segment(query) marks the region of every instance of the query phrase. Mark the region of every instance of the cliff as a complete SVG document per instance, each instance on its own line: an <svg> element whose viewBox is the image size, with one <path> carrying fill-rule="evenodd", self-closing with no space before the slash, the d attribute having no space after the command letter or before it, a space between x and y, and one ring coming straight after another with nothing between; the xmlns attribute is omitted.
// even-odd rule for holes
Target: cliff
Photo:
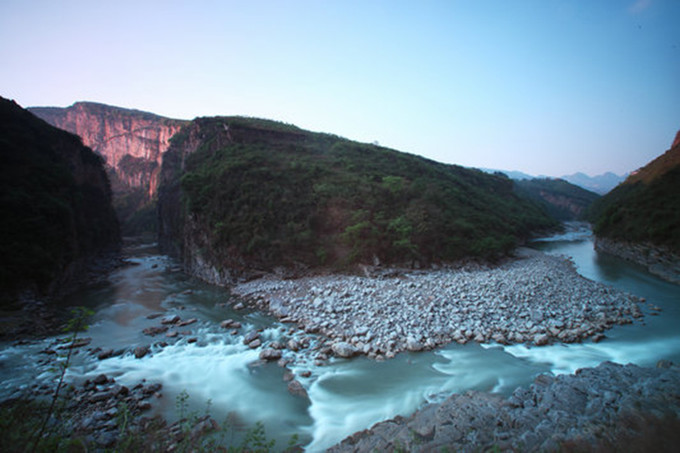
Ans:
<svg viewBox="0 0 680 453"><path fill-rule="evenodd" d="M529 199L533 200L543 206L547 213L557 220L562 221L580 220L584 218L590 205L599 198L598 194L582 188L561 179L543 178L535 178L535 179L515 181L515 187L518 194Z"/></svg>
<svg viewBox="0 0 680 453"><path fill-rule="evenodd" d="M102 158L83 145L79 137L51 126L11 101L0 98L0 151L2 160L0 184L2 197L0 203L1 235L0 255L2 262L0 273L0 285L3 303L11 302L21 292L27 291L39 296L56 296L71 288L71 283L79 278L93 260L102 253L117 249L120 240L117 220L112 207L110 187Z"/></svg>
<svg viewBox="0 0 680 453"><path fill-rule="evenodd" d="M140 210L145 211L147 218L151 213L155 219L155 205L149 208L149 204L156 196L163 153L167 150L171 137L181 129L186 122L167 118L145 112L88 102L78 102L67 108L47 107L33 107L28 110L52 125L80 136L84 144L105 158L115 199L116 209L124 226L139 221Z"/></svg>
<svg viewBox="0 0 680 453"><path fill-rule="evenodd" d="M600 250L614 254L646 266L650 271L672 281L680 282L680 196L680 143L675 143L671 149L631 175L621 184L593 205L590 214L597 240L596 246Z"/></svg>
<svg viewBox="0 0 680 453"><path fill-rule="evenodd" d="M188 272L214 283L226 284L262 272L278 271L289 275L320 268L340 268L360 263L397 263L415 266L470 257L493 259L509 253L536 229L556 226L536 205L513 194L513 182L506 177L434 162L420 157L376 146L353 142L333 135L308 132L291 125L248 118L198 118L175 136L163 162L159 195L159 240L164 251L181 257Z"/></svg>

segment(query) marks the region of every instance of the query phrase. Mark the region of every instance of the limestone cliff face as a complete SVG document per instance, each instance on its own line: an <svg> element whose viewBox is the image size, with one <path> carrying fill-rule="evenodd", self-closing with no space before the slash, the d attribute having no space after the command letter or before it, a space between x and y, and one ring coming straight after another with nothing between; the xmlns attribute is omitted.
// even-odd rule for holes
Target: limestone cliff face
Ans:
<svg viewBox="0 0 680 453"><path fill-rule="evenodd" d="M84 143L104 158L112 176L112 187L115 193L119 193L140 188L149 200L155 195L158 185L162 155L167 150L171 137L180 130L186 122L167 118L144 112L88 102L78 102L67 108L45 107L35 107L28 110L52 125L80 136Z"/></svg>

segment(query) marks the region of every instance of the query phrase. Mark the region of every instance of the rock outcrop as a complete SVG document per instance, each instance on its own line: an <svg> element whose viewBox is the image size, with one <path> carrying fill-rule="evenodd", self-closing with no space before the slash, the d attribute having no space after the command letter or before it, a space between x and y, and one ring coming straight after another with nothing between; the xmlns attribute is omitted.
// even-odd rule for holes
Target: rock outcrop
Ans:
<svg viewBox="0 0 680 453"><path fill-rule="evenodd" d="M39 297L58 295L73 288L73 283L82 279L96 258L119 247L120 239L118 224L112 205L111 191L102 158L83 145L77 136L51 126L11 101L0 98L0 149L2 161L0 182L2 195L0 209L2 245L0 251L2 262L1 283L3 298L27 291Z"/></svg>
<svg viewBox="0 0 680 453"><path fill-rule="evenodd" d="M409 417L399 417L376 424L370 429L356 433L327 451L334 453L345 452L399 451L420 452L449 451L466 452L489 451L523 451L527 452L580 451L673 451L680 439L680 367L662 361L656 369L605 362L595 368L578 370L574 375L539 375L529 388L518 388L508 399L498 395L474 391L452 395L442 403L427 405Z"/></svg>

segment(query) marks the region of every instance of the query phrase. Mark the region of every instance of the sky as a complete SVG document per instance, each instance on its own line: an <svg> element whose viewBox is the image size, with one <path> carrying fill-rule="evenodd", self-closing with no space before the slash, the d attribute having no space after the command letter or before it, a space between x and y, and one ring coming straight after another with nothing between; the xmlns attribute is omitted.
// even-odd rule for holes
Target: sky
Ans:
<svg viewBox="0 0 680 453"><path fill-rule="evenodd" d="M521 171L534 175L559 176L581 171L591 175L612 171L620 175L639 168L668 149L680 125L680 0L481 0L415 1L330 0L154 1L0 0L0 95L25 106L67 106L79 101L100 102L182 119L218 115L246 115L277 120L363 142L372 142L442 162L474 167Z"/></svg>

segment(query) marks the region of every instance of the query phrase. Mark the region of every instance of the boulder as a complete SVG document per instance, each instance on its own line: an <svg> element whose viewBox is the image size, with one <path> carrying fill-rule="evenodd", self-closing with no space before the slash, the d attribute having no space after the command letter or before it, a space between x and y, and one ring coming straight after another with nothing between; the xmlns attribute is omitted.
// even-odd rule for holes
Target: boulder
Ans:
<svg viewBox="0 0 680 453"><path fill-rule="evenodd" d="M108 377L104 374L100 374L94 378L92 382L97 385L103 385L107 383L108 381Z"/></svg>
<svg viewBox="0 0 680 453"><path fill-rule="evenodd" d="M406 349L409 351L415 352L422 351L423 349L423 345L413 337L409 336L406 341Z"/></svg>
<svg viewBox="0 0 680 453"><path fill-rule="evenodd" d="M140 359L147 355L151 348L147 345L143 345L145 346L139 346L134 349L134 354L137 359Z"/></svg>
<svg viewBox="0 0 680 453"><path fill-rule="evenodd" d="M250 331L249 333L244 336L243 343L245 344L249 344L260 337L260 333L256 331Z"/></svg>
<svg viewBox="0 0 680 453"><path fill-rule="evenodd" d="M165 332L168 330L168 326L164 326L156 327L158 326L153 326L144 329L143 332L145 335L154 336L161 333Z"/></svg>
<svg viewBox="0 0 680 453"><path fill-rule="evenodd" d="M271 361L280 359L282 355L281 351L277 349L268 348L261 351L259 357L262 361L263 360Z"/></svg>
<svg viewBox="0 0 680 453"><path fill-rule="evenodd" d="M296 380L294 379L289 382L287 387L289 392L290 393L295 396L299 396L304 398L308 398L308 395L306 391L302 385Z"/></svg>
<svg viewBox="0 0 680 453"><path fill-rule="evenodd" d="M533 341L535 345L539 346L546 345L548 344L550 339L548 335L544 334L539 334L534 337Z"/></svg>
<svg viewBox="0 0 680 453"><path fill-rule="evenodd" d="M331 348L334 355L344 358L349 358L354 356L359 353L358 349L352 345L346 342L340 341L342 342L337 342L333 344Z"/></svg>

